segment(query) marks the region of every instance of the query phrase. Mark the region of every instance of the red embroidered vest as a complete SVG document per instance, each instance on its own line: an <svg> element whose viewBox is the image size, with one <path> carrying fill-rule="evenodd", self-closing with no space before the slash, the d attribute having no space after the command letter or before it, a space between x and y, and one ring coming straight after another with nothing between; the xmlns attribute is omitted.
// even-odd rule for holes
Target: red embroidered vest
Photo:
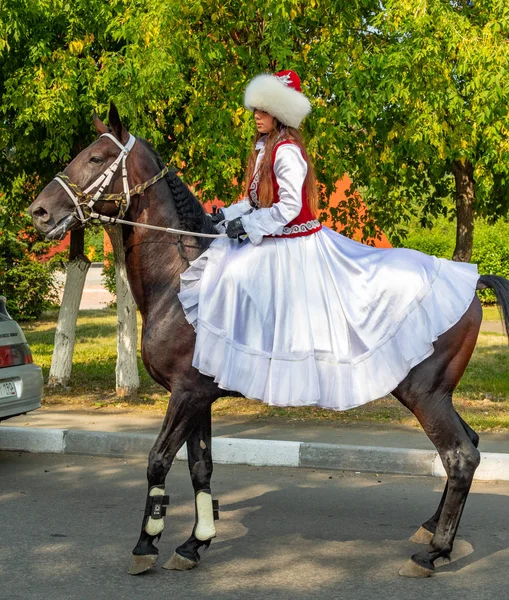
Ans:
<svg viewBox="0 0 509 600"><path fill-rule="evenodd" d="M310 235L319 231L322 227L321 223L315 218L310 209L308 203L304 184L302 190L302 207L299 215L285 226L281 235L265 236L266 237L297 237ZM274 148L272 154L272 176L274 204L280 202L279 193L279 186L274 171L274 166L276 153L279 147L286 144L293 144L294 142L287 140L278 143ZM249 186L249 200L256 210L259 208L258 195L259 172L256 172ZM305 154L301 148L302 156L306 158Z"/></svg>

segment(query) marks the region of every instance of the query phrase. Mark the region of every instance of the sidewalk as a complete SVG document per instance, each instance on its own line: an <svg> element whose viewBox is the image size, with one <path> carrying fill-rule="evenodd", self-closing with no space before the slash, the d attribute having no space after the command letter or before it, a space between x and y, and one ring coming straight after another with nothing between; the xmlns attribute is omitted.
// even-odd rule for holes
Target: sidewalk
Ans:
<svg viewBox="0 0 509 600"><path fill-rule="evenodd" d="M106 307L115 300L115 296L110 293L104 286L102 279L102 273L103 263L95 262L91 264L86 277L86 278L79 310L102 309ZM55 276L56 281L61 287L59 295L61 301L63 293L63 287L65 283L65 274L58 271Z"/></svg>
<svg viewBox="0 0 509 600"><path fill-rule="evenodd" d="M217 418L213 420L214 460L219 463L306 467L387 473L444 476L443 467L432 445L421 429L399 426L357 426L299 421L291 422L246 418ZM62 409L43 409L3 422L0 426L0 449L116 456L132 456L147 455L162 422L163 417L126 411L81 411ZM509 480L509 433L481 433L482 460L475 479L488 480ZM177 458L186 459L185 451L181 450Z"/></svg>
<svg viewBox="0 0 509 600"><path fill-rule="evenodd" d="M434 447L421 428L392 425L346 425L339 423L291 421L287 422L277 419L266 419L243 417L231 417L229 418L213 418L213 437L219 437L276 440L316 443L434 450ZM3 422L0 426L8 426L97 431L124 433L140 433L157 435L163 419L161 415L145 414L126 410L110 411L103 409L80 411L64 408L44 408ZM509 433L485 432L481 434L480 450L486 452L505 453L509 454Z"/></svg>

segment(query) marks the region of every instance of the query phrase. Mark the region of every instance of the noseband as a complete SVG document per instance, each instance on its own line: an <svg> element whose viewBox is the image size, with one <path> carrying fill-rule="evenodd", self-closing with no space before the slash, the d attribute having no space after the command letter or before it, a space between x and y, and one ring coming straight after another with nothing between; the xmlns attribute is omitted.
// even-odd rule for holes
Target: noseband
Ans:
<svg viewBox="0 0 509 600"><path fill-rule="evenodd" d="M115 202L119 210L118 217L122 218L126 213L130 205L131 196L142 193L150 186L165 176L169 170L166 166L160 173L145 183L136 185L133 189L129 190L128 177L126 163L127 157L136 142L136 138L130 134L127 142L124 146L111 133L104 133L99 137L109 137L120 149L120 153L113 163L88 187L83 191L78 185L70 181L69 177L63 173L58 173L54 179L67 193L76 207L76 216L83 224L93 216L92 210L97 201ZM116 194L103 194L104 189L109 185L120 164L122 164L122 170L123 192ZM96 188L95 194L91 192Z"/></svg>

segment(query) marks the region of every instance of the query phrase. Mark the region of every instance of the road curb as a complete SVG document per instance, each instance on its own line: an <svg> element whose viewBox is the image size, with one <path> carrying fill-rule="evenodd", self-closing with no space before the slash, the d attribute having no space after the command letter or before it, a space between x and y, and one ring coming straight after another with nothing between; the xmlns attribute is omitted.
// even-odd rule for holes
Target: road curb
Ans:
<svg viewBox="0 0 509 600"><path fill-rule="evenodd" d="M245 464L255 466L311 467L321 469L445 477L445 472L437 452L431 450L379 447L254 439L217 437L213 439L213 462L220 464ZM122 457L146 457L156 438L155 434L36 428L0 426L0 450L29 452ZM509 454L497 453L481 453L481 461L474 478L481 481L501 480L509 481ZM185 446L177 455L177 460L188 460Z"/></svg>

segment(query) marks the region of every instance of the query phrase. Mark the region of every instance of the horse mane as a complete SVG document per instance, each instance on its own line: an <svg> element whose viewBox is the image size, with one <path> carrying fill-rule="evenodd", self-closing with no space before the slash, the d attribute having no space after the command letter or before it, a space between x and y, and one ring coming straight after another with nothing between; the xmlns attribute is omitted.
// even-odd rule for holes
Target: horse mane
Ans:
<svg viewBox="0 0 509 600"><path fill-rule="evenodd" d="M164 178L168 184L180 222L181 228L188 231L217 234L217 232L212 224L211 220L206 214L201 203L192 193L187 186L180 178L177 174L175 169L171 169ZM148 142L141 138L137 138L152 155L161 170L166 166L160 156ZM206 248L211 242L211 238L196 238L201 247Z"/></svg>

